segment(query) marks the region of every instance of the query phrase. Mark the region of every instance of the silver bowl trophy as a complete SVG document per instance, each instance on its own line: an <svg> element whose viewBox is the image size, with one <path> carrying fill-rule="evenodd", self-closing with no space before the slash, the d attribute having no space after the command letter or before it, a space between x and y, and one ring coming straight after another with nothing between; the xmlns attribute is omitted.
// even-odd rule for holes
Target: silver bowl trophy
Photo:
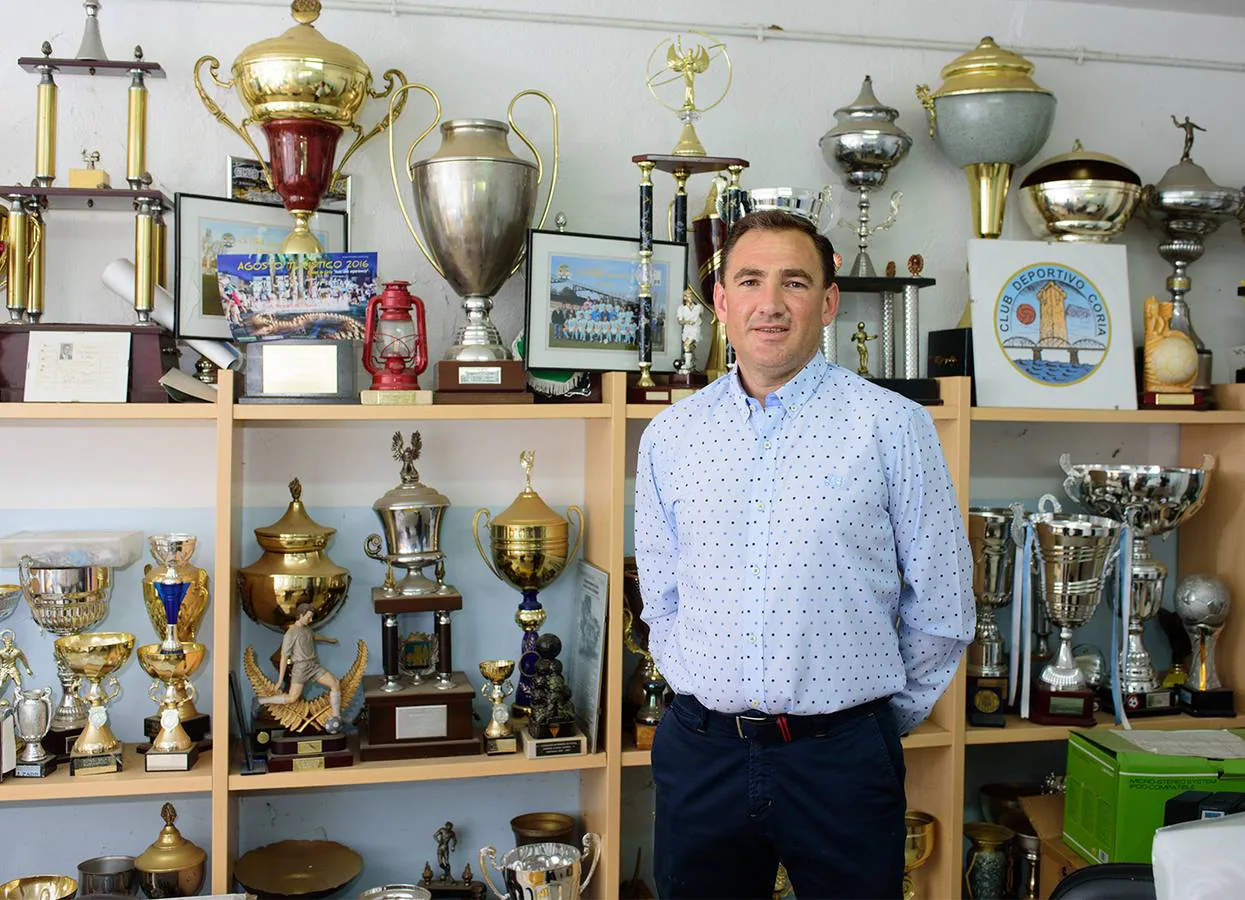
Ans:
<svg viewBox="0 0 1245 900"><path fill-rule="evenodd" d="M1013 536L1020 548L1014 582L1021 592L1019 621L1013 621L1013 633L1027 633L1033 621L1032 568L1037 566L1039 599L1051 621L1059 628L1059 645L1054 659L1046 664L1036 679L1031 678L1032 656L1028 640L1012 644L1013 670L1019 654L1021 658L1019 678L1012 678L1020 686L1020 715L1040 724L1088 727L1094 725L1094 696L1073 654L1072 631L1088 622L1099 605L1106 580L1118 556L1122 524L1104 517L1041 511L1024 517L1017 509Z"/></svg>
<svg viewBox="0 0 1245 900"><path fill-rule="evenodd" d="M1013 510L1009 508L969 508L969 540L973 558L973 587L977 616L975 637L967 652L968 686L968 720L971 725L1002 727L1008 699L1008 661L1005 644L995 616L996 611L1011 604L1014 578L1015 544L1012 533Z"/></svg>
<svg viewBox="0 0 1245 900"><path fill-rule="evenodd" d="M528 844L516 847L503 854L499 862L496 857L496 851L491 845L481 849L479 859L484 878L499 900L579 900L581 892L590 882L601 855L601 839L596 833L588 832L582 838L582 850L570 844L547 842ZM506 891L498 890L491 877L491 868L500 871ZM591 853L592 859L586 874L581 877L584 858Z"/></svg>
<svg viewBox="0 0 1245 900"><path fill-rule="evenodd" d="M1022 217L1037 238L1044 241L1104 243L1122 233L1135 210L1141 195L1141 180L1137 173L1118 159L1106 154L1085 150L1080 140L1076 140L1072 150L1043 161L1028 174L1021 183L1019 193Z"/></svg>
<svg viewBox="0 0 1245 900"><path fill-rule="evenodd" d="M56 758L42 747L41 742L51 728L53 714L52 689L45 687L37 690L17 690L14 695L15 725L16 736L24 742L24 746L18 756L14 777L45 777L56 769Z"/></svg>
<svg viewBox="0 0 1245 900"><path fill-rule="evenodd" d="M1180 123L1173 114L1172 122L1186 133L1181 160L1169 169L1157 183L1143 187L1142 208L1144 218L1159 221L1167 236L1158 246L1159 255L1172 266L1172 274L1166 278L1166 287L1172 298L1171 329L1186 334L1193 342L1198 352L1197 375L1192 387L1196 408L1210 408L1212 355L1194 329L1186 296L1192 286L1187 268L1203 255L1206 238L1224 222L1240 215L1245 208L1245 190L1218 185L1191 158L1195 130L1205 130L1186 118Z"/></svg>
<svg viewBox="0 0 1245 900"><path fill-rule="evenodd" d="M471 706L475 693L464 673L453 670L451 613L462 609L462 595L445 581L445 553L440 547L442 519L451 502L446 496L421 481L416 465L422 451L422 434L413 432L408 446L397 431L390 442L393 458L400 463L400 483L372 504L382 524L382 534L370 534L365 541L365 554L387 565L384 584L371 590L373 611L381 617L383 675L365 675L363 685L368 721L360 746L361 761L414 758L478 752L479 742L471 737ZM399 615L430 612L435 622L435 635L430 639L426 657L403 666L403 643L399 634ZM430 682L423 679L424 672L436 674ZM395 580L394 567L405 572ZM431 566L433 577L423 574Z"/></svg>
<svg viewBox="0 0 1245 900"><path fill-rule="evenodd" d="M895 223L902 194L896 190L890 197L890 215L876 226L870 226L870 191L881 188L885 184L890 170L904 159L912 143L911 137L895 123L899 110L880 103L874 94L871 77L865 76L859 95L850 105L837 109L834 113L837 123L821 137L819 145L827 165L841 169L849 186L857 189L859 217L857 227L858 253L847 275L851 277L872 278L878 275L867 251L870 237L877 231L888 229ZM839 227L852 227L840 220Z"/></svg>
<svg viewBox="0 0 1245 900"><path fill-rule="evenodd" d="M1189 636L1193 647L1189 677L1179 689L1179 705L1182 711L1197 717L1232 717L1236 715L1232 690L1221 683L1215 663L1216 646L1231 605L1231 599L1226 585L1221 579L1206 575L1189 575L1181 579L1177 586L1174 598L1175 610Z"/></svg>
<svg viewBox="0 0 1245 900"><path fill-rule="evenodd" d="M1068 496L1095 514L1129 525L1132 530L1132 541L1129 584L1121 586L1129 598L1126 610L1115 607L1125 626L1120 632L1126 646L1111 648L1116 664L1111 674L1119 689L1124 710L1129 716L1177 713L1175 691L1162 686L1143 640L1144 623L1155 615L1161 606L1168 569L1151 555L1148 537L1169 534L1194 515L1203 506L1215 458L1206 455L1202 468L1085 464L1073 464L1068 453L1060 456L1060 465L1066 474L1064 489Z"/></svg>
<svg viewBox="0 0 1245 900"><path fill-rule="evenodd" d="M438 393L442 402L454 402L455 394L489 392L495 402L531 400L522 361L513 359L490 316L494 296L523 263L527 232L537 208L537 193L546 169L536 146L516 124L512 112L518 100L531 94L549 105L553 126L552 164L546 201L535 228L542 227L551 205L558 170L558 130L556 106L546 94L536 90L521 91L510 100L506 122L481 118L454 119L440 124L442 144L431 157L415 162L414 151L440 120L441 104L435 93L422 84L403 85L390 99L391 110L408 89L423 90L437 105L434 121L408 149L403 170L412 190L416 216L427 240L426 245L407 211L400 186L392 129L388 137L392 182L405 221L422 254L463 300L466 321L458 330L445 360L438 364ZM535 157L535 162L518 157L510 149L507 138L511 129Z"/></svg>

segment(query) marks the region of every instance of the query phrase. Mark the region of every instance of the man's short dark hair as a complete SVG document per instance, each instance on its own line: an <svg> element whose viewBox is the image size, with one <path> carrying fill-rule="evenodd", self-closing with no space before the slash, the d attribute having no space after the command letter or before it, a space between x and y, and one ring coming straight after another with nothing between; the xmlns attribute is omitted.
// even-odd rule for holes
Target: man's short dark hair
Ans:
<svg viewBox="0 0 1245 900"><path fill-rule="evenodd" d="M311 603L301 602L296 607L296 618L301 618L306 613L314 613L314 608Z"/></svg>
<svg viewBox="0 0 1245 900"><path fill-rule="evenodd" d="M772 209L754 212L739 219L731 229L722 249L722 279L727 278L729 256L742 235L755 231L797 231L807 235L813 242L822 262L824 287L828 288L835 281L835 250L830 240L818 231L809 219L781 210Z"/></svg>

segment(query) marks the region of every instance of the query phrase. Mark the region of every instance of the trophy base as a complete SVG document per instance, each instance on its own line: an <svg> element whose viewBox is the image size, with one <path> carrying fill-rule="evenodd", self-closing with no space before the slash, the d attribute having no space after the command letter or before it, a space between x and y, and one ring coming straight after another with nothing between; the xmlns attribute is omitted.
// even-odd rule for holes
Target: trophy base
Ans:
<svg viewBox="0 0 1245 900"><path fill-rule="evenodd" d="M462 610L462 595L455 588L445 584L443 590L418 594L408 594L381 587L373 587L371 594L373 610L377 615L450 611Z"/></svg>
<svg viewBox="0 0 1245 900"><path fill-rule="evenodd" d="M103 754L81 755L70 755L70 776L84 776L102 774L112 774L122 771L123 767L122 751L118 749L117 751Z"/></svg>
<svg viewBox="0 0 1245 900"><path fill-rule="evenodd" d="M429 892L435 900L485 900L489 896L483 880L462 881L457 879L443 880L435 878L419 880L418 886Z"/></svg>
<svg viewBox="0 0 1245 900"><path fill-rule="evenodd" d="M199 759L199 752L196 746L187 751L169 752L159 752L151 750L144 754L144 768L146 772L180 772L189 771Z"/></svg>
<svg viewBox="0 0 1245 900"><path fill-rule="evenodd" d="M698 373L690 373L685 376L679 373L669 374L653 374L654 386L640 387L633 381L629 381L627 395L627 403L640 404L672 404L692 395L702 386L708 383L707 377ZM698 376L704 380L698 385L693 382L676 380L694 378Z"/></svg>
<svg viewBox="0 0 1245 900"><path fill-rule="evenodd" d="M0 402L20 402L24 400L29 336L32 331L64 331L129 333L131 342L126 400L132 403L167 403L171 400L159 381L175 364L178 352L173 334L165 329L148 325L68 324L32 324L11 322L0 328Z"/></svg>
<svg viewBox="0 0 1245 900"><path fill-rule="evenodd" d="M636 748L640 750L651 750L657 726L654 724L635 722Z"/></svg>
<svg viewBox="0 0 1245 900"><path fill-rule="evenodd" d="M877 386L885 388L923 405L935 406L943 404L937 379L930 378L876 378L870 377L867 379Z"/></svg>
<svg viewBox="0 0 1245 900"><path fill-rule="evenodd" d="M360 752L361 760L417 758L480 752L480 744L473 727L473 702L475 693L464 673L454 671L450 688L442 688L438 679L403 685L399 691L386 691L384 675L367 675L363 681L364 705L368 717Z"/></svg>
<svg viewBox="0 0 1245 900"><path fill-rule="evenodd" d="M1180 710L1177 705L1175 690L1168 688L1162 688L1148 692L1124 693L1123 698L1124 713L1131 717L1141 717L1178 714ZM1110 692L1105 692L1103 706L1106 711L1114 713L1116 711L1113 697Z"/></svg>
<svg viewBox="0 0 1245 900"><path fill-rule="evenodd" d="M309 756L324 753L339 752L348 749L348 735L343 732L332 734L325 732L315 732L299 733L282 731L272 734L268 747L269 756L275 755L286 756Z"/></svg>
<svg viewBox="0 0 1245 900"><path fill-rule="evenodd" d="M62 730L51 729L41 742L45 750L51 754L59 762L68 762L74 745L84 726Z"/></svg>
<svg viewBox="0 0 1245 900"><path fill-rule="evenodd" d="M210 732L210 718L208 714L201 713L189 719L182 720L181 725L192 741L197 744L207 739ZM144 734L148 741L154 740L160 730L160 716L149 716L144 719Z"/></svg>
<svg viewBox="0 0 1245 900"><path fill-rule="evenodd" d="M18 762L13 772L13 776L19 778L45 778L57 769L57 762L54 757L50 757L38 763L28 763Z"/></svg>
<svg viewBox="0 0 1245 900"><path fill-rule="evenodd" d="M406 406L429 405L433 404L433 392L429 390L374 390L366 389L360 392L360 401L362 405L399 405Z"/></svg>
<svg viewBox="0 0 1245 900"><path fill-rule="evenodd" d="M1199 690L1183 685L1178 690L1178 706L1181 711L1196 717L1232 717L1236 715L1233 692L1229 689Z"/></svg>
<svg viewBox="0 0 1245 900"><path fill-rule="evenodd" d="M1207 410L1214 409L1216 405L1209 391L1192 391L1172 393L1148 391L1143 391L1139 397L1138 406L1143 409L1163 409L1178 408L1198 410Z"/></svg>
<svg viewBox="0 0 1245 900"><path fill-rule="evenodd" d="M1004 677L968 676L967 718L970 725L982 727L1004 727L1007 704L1008 678Z"/></svg>
<svg viewBox="0 0 1245 900"><path fill-rule="evenodd" d="M471 399L457 395L479 393L495 393L528 395L525 365L522 360L503 359L482 361L443 360L437 363L437 389L434 395L434 403L471 403ZM529 400L512 400L511 402L532 402ZM441 399L445 395L455 395L451 398Z"/></svg>
<svg viewBox="0 0 1245 900"><path fill-rule="evenodd" d="M1088 689L1073 691L1053 691L1042 682L1034 682L1030 700L1030 720L1038 724L1074 727L1093 727L1096 722L1093 711L1093 692Z"/></svg>
<svg viewBox="0 0 1245 900"><path fill-rule="evenodd" d="M301 755L295 754L287 755L270 752L267 761L267 772L289 772L310 771L353 766L355 762L353 751L347 749L340 751Z"/></svg>
<svg viewBox="0 0 1245 900"><path fill-rule="evenodd" d="M512 754L518 752L518 737L513 735L498 737L483 737L483 746L485 754L490 755L497 755Z"/></svg>
<svg viewBox="0 0 1245 900"><path fill-rule="evenodd" d="M585 736L579 733L577 728L571 726L557 737L534 738L525 730L520 732L525 755L530 759L539 759L559 756L582 755L586 753L587 742Z"/></svg>

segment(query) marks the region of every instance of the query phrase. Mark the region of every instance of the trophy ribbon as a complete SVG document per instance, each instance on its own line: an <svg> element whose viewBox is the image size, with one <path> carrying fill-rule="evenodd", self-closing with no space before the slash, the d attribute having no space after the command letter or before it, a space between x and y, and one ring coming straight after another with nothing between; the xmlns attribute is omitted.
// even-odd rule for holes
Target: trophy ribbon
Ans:
<svg viewBox="0 0 1245 900"><path fill-rule="evenodd" d="M1118 601L1120 614L1112 617L1112 680L1111 691L1116 712L1115 717L1117 725L1121 725L1126 729L1132 729L1126 714L1122 697L1122 676L1121 663L1126 652L1131 613L1132 549L1132 534L1136 510L1130 510L1121 529L1118 549L1120 564L1118 579Z"/></svg>

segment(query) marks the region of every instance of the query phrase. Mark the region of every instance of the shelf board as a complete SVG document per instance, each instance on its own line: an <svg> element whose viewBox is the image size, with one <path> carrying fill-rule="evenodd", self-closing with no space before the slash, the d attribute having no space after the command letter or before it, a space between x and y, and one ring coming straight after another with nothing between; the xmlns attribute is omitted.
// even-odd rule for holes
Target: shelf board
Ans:
<svg viewBox="0 0 1245 900"><path fill-rule="evenodd" d="M1170 424L1237 425L1245 424L1245 410L1213 410L1203 411L1172 409L1168 410L1111 410L1089 409L1001 408L973 407L970 415L971 421L1124 424L1142 424L1161 425Z"/></svg>
<svg viewBox="0 0 1245 900"><path fill-rule="evenodd" d="M487 420L574 420L608 418L610 414L610 405L602 403L573 403L569 404L456 404L405 406L370 406L350 404L239 404L234 406L234 419L238 421L301 421L391 421L414 420L468 421Z"/></svg>
<svg viewBox="0 0 1245 900"><path fill-rule="evenodd" d="M900 739L905 750L938 747L949 747L952 743L952 734L941 726L928 721L922 723L912 732ZM624 731L621 758L621 764L624 768L648 766L651 764L651 751L636 749L634 734Z"/></svg>
<svg viewBox="0 0 1245 900"><path fill-rule="evenodd" d="M123 770L115 774L83 776L71 776L68 763L60 764L52 774L45 778L9 778L0 789L0 804L21 802L147 796L165 796L174 794L205 793L212 790L211 762L212 750L204 751L190 772L145 772L143 758L135 749L135 745L127 744L124 749Z"/></svg>
<svg viewBox="0 0 1245 900"><path fill-rule="evenodd" d="M532 760L520 753L495 756L469 756L374 762L357 762L349 767L302 772L272 773L245 776L240 773L240 760L236 758L231 765L228 786L231 793L340 787L356 785L381 784L587 770L606 767L606 759L603 751L593 754Z"/></svg>
<svg viewBox="0 0 1245 900"><path fill-rule="evenodd" d="M1007 714L1005 728L967 726L966 745L1002 744L1065 741L1071 729L1067 727L1041 725L1020 719L1017 715ZM1245 728L1245 715L1228 718L1198 718L1180 714L1151 717L1132 717L1129 722L1135 730L1163 730ZM1095 714L1097 727L1114 728L1114 716L1108 713L1100 712Z"/></svg>
<svg viewBox="0 0 1245 900"><path fill-rule="evenodd" d="M19 420L215 420L217 413L217 405L212 403L60 403L13 402L0 404L0 419Z"/></svg>

